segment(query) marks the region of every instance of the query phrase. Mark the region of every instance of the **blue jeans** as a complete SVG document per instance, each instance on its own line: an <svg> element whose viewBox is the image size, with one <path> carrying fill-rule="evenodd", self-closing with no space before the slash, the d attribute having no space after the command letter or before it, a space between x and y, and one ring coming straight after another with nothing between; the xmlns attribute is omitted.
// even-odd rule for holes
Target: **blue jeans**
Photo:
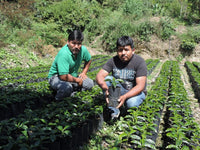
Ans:
<svg viewBox="0 0 200 150"><path fill-rule="evenodd" d="M144 100L146 96L144 93L145 92L142 92L137 95L127 99L125 102L125 106L128 108L135 107L139 107L137 106L141 105ZM130 90L125 89L120 83L116 84L119 85L121 88L121 95L127 94L126 93ZM106 83L108 87L112 85L111 84L109 81L106 81ZM111 79L114 77L112 76L108 76L104 79Z"/></svg>
<svg viewBox="0 0 200 150"><path fill-rule="evenodd" d="M59 79L58 75L55 75L48 79L48 83L49 82L51 88L55 91L57 91L56 96L55 94L55 99L58 100L62 100L63 98L71 96L72 92L74 92L73 89L72 83L70 82L63 81ZM91 89L94 85L93 80L89 79L91 78L87 78L83 81L82 90L87 90Z"/></svg>

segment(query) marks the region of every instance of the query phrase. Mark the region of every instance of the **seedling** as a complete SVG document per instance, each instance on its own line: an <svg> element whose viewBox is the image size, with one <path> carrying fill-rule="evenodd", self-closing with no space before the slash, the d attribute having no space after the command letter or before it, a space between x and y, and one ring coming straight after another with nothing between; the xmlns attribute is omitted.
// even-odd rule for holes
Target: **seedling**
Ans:
<svg viewBox="0 0 200 150"><path fill-rule="evenodd" d="M125 82L121 79L117 79L113 77L112 79L105 79L105 81L110 81L113 87L116 88L118 83L122 83Z"/></svg>

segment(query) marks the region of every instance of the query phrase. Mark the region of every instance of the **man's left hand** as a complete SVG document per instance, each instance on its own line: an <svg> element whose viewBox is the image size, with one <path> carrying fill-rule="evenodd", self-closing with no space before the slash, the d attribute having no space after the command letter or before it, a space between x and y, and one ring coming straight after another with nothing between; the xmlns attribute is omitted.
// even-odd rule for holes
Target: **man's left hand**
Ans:
<svg viewBox="0 0 200 150"><path fill-rule="evenodd" d="M79 76L79 78L82 78L80 79L85 80L87 77L87 75L83 73L82 72Z"/></svg>
<svg viewBox="0 0 200 150"><path fill-rule="evenodd" d="M119 100L118 98L119 104L116 108L120 108L124 103L127 98L125 95L121 95L123 96L120 96Z"/></svg>

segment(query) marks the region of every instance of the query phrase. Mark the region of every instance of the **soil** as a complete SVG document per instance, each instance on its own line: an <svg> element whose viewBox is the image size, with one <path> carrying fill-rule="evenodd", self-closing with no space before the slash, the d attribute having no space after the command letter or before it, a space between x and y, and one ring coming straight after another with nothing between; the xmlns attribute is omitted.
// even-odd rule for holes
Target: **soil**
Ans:
<svg viewBox="0 0 200 150"><path fill-rule="evenodd" d="M185 89L187 93L188 97L189 98L191 103L190 106L192 110L193 114L193 118L194 117L196 122L200 125L200 103L198 103L198 99L195 98L194 91L193 92L192 87L189 81L189 77L187 73L186 68L185 69L184 64L180 64L181 76L182 80L184 84Z"/></svg>

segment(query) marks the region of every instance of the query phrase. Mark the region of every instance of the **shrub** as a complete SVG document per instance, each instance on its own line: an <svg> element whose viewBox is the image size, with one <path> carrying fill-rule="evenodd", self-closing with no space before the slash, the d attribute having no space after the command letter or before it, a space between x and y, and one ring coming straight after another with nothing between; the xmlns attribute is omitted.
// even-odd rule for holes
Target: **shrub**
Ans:
<svg viewBox="0 0 200 150"><path fill-rule="evenodd" d="M118 38L125 35L130 36L134 35L135 33L135 25L134 27L132 22L131 22L126 18L124 18L124 16L117 12L113 12L108 19L110 19L106 22L108 23L104 30L106 31L103 35L101 39L102 39L103 47L106 50L112 52L114 52L116 47L116 42ZM119 20L121 20L121 23L119 23Z"/></svg>
<svg viewBox="0 0 200 150"><path fill-rule="evenodd" d="M49 4L47 2L47 6L43 7L43 3L42 3L38 6L37 15L37 16L41 16L40 17L44 23L48 20L52 20L55 23L59 25L59 31L64 32L66 32L66 30L70 30L77 29L84 30L86 25L90 22L93 14L93 7L90 7L89 3L87 1L77 0L79 1L68 0L64 0L66 1L53 2Z"/></svg>
<svg viewBox="0 0 200 150"><path fill-rule="evenodd" d="M123 3L123 1L119 0L96 0L98 1L102 1L102 4L104 8L107 8L112 10L112 11L116 10L120 10L119 9Z"/></svg>
<svg viewBox="0 0 200 150"><path fill-rule="evenodd" d="M194 40L194 42L199 43L200 41L200 28L199 27L196 27L189 29L187 35L188 37Z"/></svg>
<svg viewBox="0 0 200 150"><path fill-rule="evenodd" d="M134 16L134 18L137 18L135 19L142 17L146 10L145 7L146 9L146 7L143 1L137 0L126 0L123 6L123 12L126 14L130 14Z"/></svg>
<svg viewBox="0 0 200 150"><path fill-rule="evenodd" d="M180 45L180 49L185 51L188 52L192 52L194 49L196 45L196 43L188 40L183 40Z"/></svg>
<svg viewBox="0 0 200 150"><path fill-rule="evenodd" d="M59 25L53 22L49 21L50 22L42 23L33 23L32 26L32 30L34 30L36 35L47 42L44 43L49 44L56 46L63 46L61 45L60 44L60 40L64 38L65 38L65 33L62 33L58 31Z"/></svg>
<svg viewBox="0 0 200 150"><path fill-rule="evenodd" d="M170 38L170 37L174 32L174 27L169 18L164 18L166 19L161 19L159 23L159 28L158 26L157 34L162 40L166 40L166 39Z"/></svg>
<svg viewBox="0 0 200 150"><path fill-rule="evenodd" d="M6 20L8 24L15 28L17 27L19 28L23 28L30 27L31 21L31 19L29 18L33 11L33 0L28 0L30 1L24 0L18 0L17 2L1 1L0 6L0 10L2 14L4 17L4 21ZM1 18L3 18L2 16Z"/></svg>
<svg viewBox="0 0 200 150"><path fill-rule="evenodd" d="M145 21L147 22L142 22L142 23L138 25L137 30L137 34L140 38L140 40L146 41L150 41L150 36L155 33L155 29L153 23L149 22L151 21Z"/></svg>

